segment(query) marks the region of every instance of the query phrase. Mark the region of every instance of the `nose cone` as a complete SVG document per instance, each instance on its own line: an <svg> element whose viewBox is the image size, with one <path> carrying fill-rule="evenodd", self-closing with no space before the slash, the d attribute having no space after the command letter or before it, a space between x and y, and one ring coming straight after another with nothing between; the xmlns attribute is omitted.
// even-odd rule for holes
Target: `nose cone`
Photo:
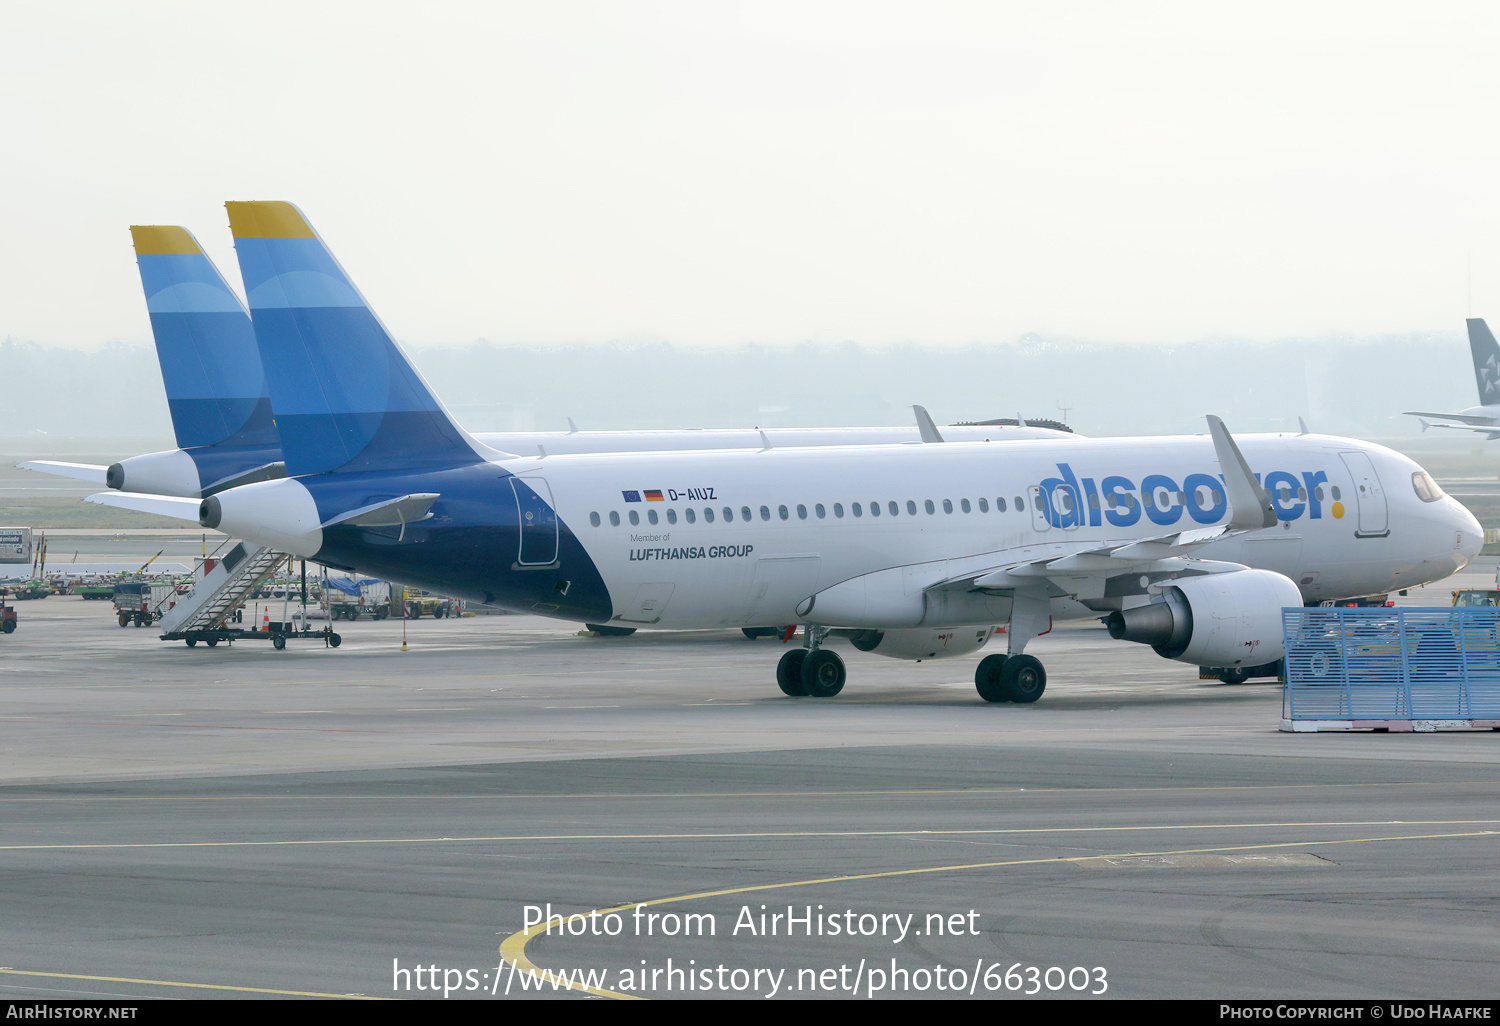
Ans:
<svg viewBox="0 0 1500 1026"><path fill-rule="evenodd" d="M1451 517L1455 534L1454 554L1455 564L1455 572L1468 565L1480 552L1484 544L1484 530L1474 515L1460 503L1450 497L1447 501L1451 504Z"/></svg>

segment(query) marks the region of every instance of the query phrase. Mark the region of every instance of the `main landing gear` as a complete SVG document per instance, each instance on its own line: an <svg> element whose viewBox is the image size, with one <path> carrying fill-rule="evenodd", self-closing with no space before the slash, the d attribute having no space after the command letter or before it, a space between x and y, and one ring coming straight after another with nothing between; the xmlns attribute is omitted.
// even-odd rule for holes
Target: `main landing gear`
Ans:
<svg viewBox="0 0 1500 1026"><path fill-rule="evenodd" d="M806 631L807 647L786 652L777 665L777 681L782 693L792 697L834 697L841 691L846 681L846 670L842 659L835 652L819 647L830 632L828 628L808 627Z"/></svg>
<svg viewBox="0 0 1500 1026"><path fill-rule="evenodd" d="M1040 661L1028 655L1010 655L992 654L982 659L975 670L976 690L985 701L995 703L1009 702L1027 704L1037 701L1044 692L1046 684L1046 672Z"/></svg>

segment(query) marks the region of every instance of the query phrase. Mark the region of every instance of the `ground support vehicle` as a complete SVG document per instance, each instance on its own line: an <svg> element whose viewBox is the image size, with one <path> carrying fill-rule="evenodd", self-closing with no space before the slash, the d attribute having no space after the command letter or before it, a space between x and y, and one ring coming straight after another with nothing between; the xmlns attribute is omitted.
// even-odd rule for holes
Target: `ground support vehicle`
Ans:
<svg viewBox="0 0 1500 1026"><path fill-rule="evenodd" d="M177 593L175 584L168 581L144 580L139 579L116 582L113 589L114 606L120 627L127 627L133 623L137 627L149 626L159 620L175 601Z"/></svg>
<svg viewBox="0 0 1500 1026"><path fill-rule="evenodd" d="M13 633L17 627L17 615L13 606L9 605L6 599L6 591L0 589L0 635L7 635Z"/></svg>

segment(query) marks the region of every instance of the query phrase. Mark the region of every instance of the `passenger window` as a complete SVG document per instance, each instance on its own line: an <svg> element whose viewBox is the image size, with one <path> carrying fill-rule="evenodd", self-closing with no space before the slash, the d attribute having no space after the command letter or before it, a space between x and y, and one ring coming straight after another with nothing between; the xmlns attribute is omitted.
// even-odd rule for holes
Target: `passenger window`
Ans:
<svg viewBox="0 0 1500 1026"><path fill-rule="evenodd" d="M970 513L972 510L970 502L966 497L960 501L961 511L966 514Z"/></svg>
<svg viewBox="0 0 1500 1026"><path fill-rule="evenodd" d="M714 510L710 507L706 507L703 512L704 518L707 523L713 523L715 519ZM726 507L726 520L731 519L729 516L729 511Z"/></svg>
<svg viewBox="0 0 1500 1026"><path fill-rule="evenodd" d="M656 525L658 522L658 515L655 509L649 509L647 512L647 516L648 522L652 525Z"/></svg>
<svg viewBox="0 0 1500 1026"><path fill-rule="evenodd" d="M887 508L890 515L895 516L899 514L899 507L896 501L893 500L888 502ZM913 503L912 512L915 512Z"/></svg>
<svg viewBox="0 0 1500 1026"><path fill-rule="evenodd" d="M820 503L815 505L815 513L818 519L822 519L826 518L826 511L824 505Z"/></svg>
<svg viewBox="0 0 1500 1026"><path fill-rule="evenodd" d="M608 514L611 525L617 527L620 525L620 517L618 511L612 511Z"/></svg>
<svg viewBox="0 0 1500 1026"><path fill-rule="evenodd" d="M860 503L856 502L852 504L852 512L854 517L858 518L862 516L862 507ZM837 514L838 507L836 505L835 509Z"/></svg>
<svg viewBox="0 0 1500 1026"><path fill-rule="evenodd" d="M601 520L600 515L596 512L590 512L590 521L592 526L598 528L601 524Z"/></svg>
<svg viewBox="0 0 1500 1026"><path fill-rule="evenodd" d="M953 505L951 500L944 499L943 503L944 512L950 515L953 511Z"/></svg>
<svg viewBox="0 0 1500 1026"><path fill-rule="evenodd" d="M744 506L741 510L741 517L744 521L749 522L752 520L752 513L750 507Z"/></svg>
<svg viewBox="0 0 1500 1026"><path fill-rule="evenodd" d="M784 505L778 505L778 512L780 519L784 521L789 519L789 513L788 508Z"/></svg>
<svg viewBox="0 0 1500 1026"><path fill-rule="evenodd" d="M1000 513L1005 513L1007 510L1006 500L1002 497L997 497L996 504L996 510Z"/></svg>
<svg viewBox="0 0 1500 1026"><path fill-rule="evenodd" d="M689 507L684 509L684 513L687 523L692 524L696 522L696 514L694 508Z"/></svg>
<svg viewBox="0 0 1500 1026"><path fill-rule="evenodd" d="M675 509L670 508L666 510L666 517L668 524L677 524L677 515Z"/></svg>
<svg viewBox="0 0 1500 1026"><path fill-rule="evenodd" d="M924 508L926 513L930 515L935 514L935 506L932 500L924 500ZM951 503L950 505L950 512L951 510Z"/></svg>
<svg viewBox="0 0 1500 1026"><path fill-rule="evenodd" d="M807 509L805 505L799 504L797 507L797 514L799 519L803 520L807 519Z"/></svg>
<svg viewBox="0 0 1500 1026"><path fill-rule="evenodd" d="M986 498L980 498L978 501L978 507L980 512L988 512L989 508L988 503Z"/></svg>
<svg viewBox="0 0 1500 1026"><path fill-rule="evenodd" d="M843 518L844 514L844 509L841 503L833 503L833 510L835 518Z"/></svg>
<svg viewBox="0 0 1500 1026"><path fill-rule="evenodd" d="M770 511L768 506L762 505L760 508L760 514L762 521L769 521L770 517ZM749 516L747 515L746 519L748 520Z"/></svg>
<svg viewBox="0 0 1500 1026"><path fill-rule="evenodd" d="M628 514L628 518L632 526L638 526L640 522L640 518L638 512L632 509Z"/></svg>
<svg viewBox="0 0 1500 1026"><path fill-rule="evenodd" d="M872 502L869 504L870 512L872 517L879 517L881 514L881 509L878 502Z"/></svg>
<svg viewBox="0 0 1500 1026"><path fill-rule="evenodd" d="M1017 511L1024 511L1025 507L1024 503L1021 497L1015 497L1014 500L1015 507Z"/></svg>

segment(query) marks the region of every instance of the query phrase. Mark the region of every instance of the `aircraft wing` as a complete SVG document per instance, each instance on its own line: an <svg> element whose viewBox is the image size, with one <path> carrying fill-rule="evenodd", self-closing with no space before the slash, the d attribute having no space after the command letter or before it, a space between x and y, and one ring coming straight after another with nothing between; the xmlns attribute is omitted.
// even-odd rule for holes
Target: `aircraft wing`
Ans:
<svg viewBox="0 0 1500 1026"><path fill-rule="evenodd" d="M1457 421L1465 425L1470 425L1482 429L1500 429L1500 424L1495 416L1446 413L1432 413L1413 411L1406 411L1406 415L1443 420ZM1450 426L1448 425L1432 425L1436 426Z"/></svg>
<svg viewBox="0 0 1500 1026"><path fill-rule="evenodd" d="M102 484L106 483L108 466L53 461L37 460L18 463L18 468Z"/></svg>

